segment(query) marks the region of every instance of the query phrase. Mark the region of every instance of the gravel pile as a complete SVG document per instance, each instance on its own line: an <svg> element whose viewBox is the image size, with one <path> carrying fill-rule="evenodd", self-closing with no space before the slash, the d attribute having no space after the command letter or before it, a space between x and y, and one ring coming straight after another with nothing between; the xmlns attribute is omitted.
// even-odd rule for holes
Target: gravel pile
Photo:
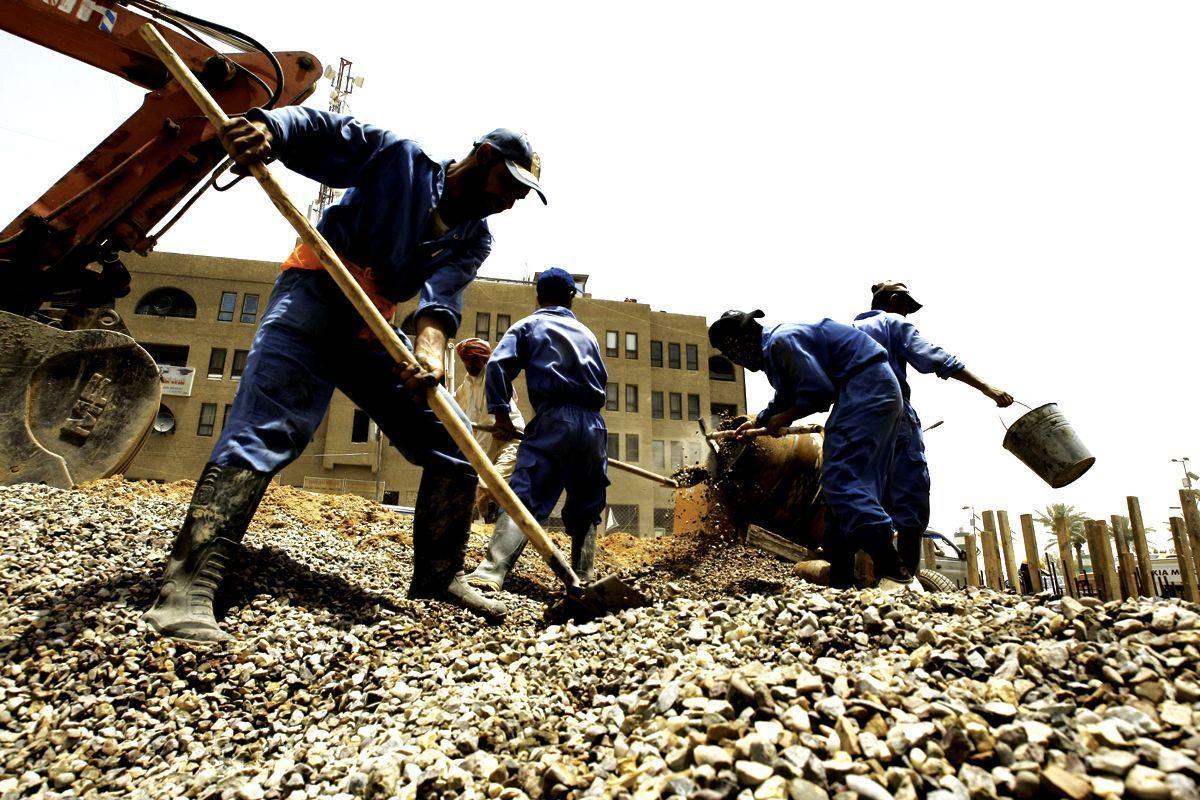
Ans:
<svg viewBox="0 0 1200 800"><path fill-rule="evenodd" d="M1039 602L991 593L902 596L819 590L791 575L788 565L729 544L688 549L667 542L662 560L641 552L633 572L657 597L653 607L592 620L556 623L545 615L542 573L528 554L515 583L535 597L507 594L511 620L495 629L454 608L403 600L412 564L406 518L356 507L292 514L282 494L269 496L234 576L226 627L240 639L227 645L184 646L148 634L138 617L155 593L157 575L185 507L186 492L148 491L113 482L86 492L23 486L0 490L0 797L260 798L559 797L816 799L1056 797L1196 798L1200 613L1184 603Z"/></svg>

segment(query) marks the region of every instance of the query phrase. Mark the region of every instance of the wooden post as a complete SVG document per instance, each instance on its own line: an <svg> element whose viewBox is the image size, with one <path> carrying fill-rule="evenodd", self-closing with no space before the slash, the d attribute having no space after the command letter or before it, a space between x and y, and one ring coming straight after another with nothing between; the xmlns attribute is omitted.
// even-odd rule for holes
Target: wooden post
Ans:
<svg viewBox="0 0 1200 800"><path fill-rule="evenodd" d="M1063 578L1065 585L1065 591L1068 596L1077 597L1078 589L1076 582L1076 568L1073 557L1068 521L1064 518L1060 518L1055 521L1055 531L1059 549L1059 554L1062 564ZM1082 570L1082 564L1078 568Z"/></svg>
<svg viewBox="0 0 1200 800"><path fill-rule="evenodd" d="M1096 520L1096 526L1098 541L1104 566L1106 588L1109 601L1119 600L1123 597L1116 567L1116 558L1114 557L1108 523L1103 520Z"/></svg>
<svg viewBox="0 0 1200 800"><path fill-rule="evenodd" d="M1012 540L1012 533L1008 517L1007 511L1000 509L997 513L999 529L999 540L1002 548L1007 576L1014 593L1022 594L1021 584L1019 576L1019 566L1015 560L1015 553Z"/></svg>
<svg viewBox="0 0 1200 800"><path fill-rule="evenodd" d="M1033 518L1031 514L1021 514L1020 518L1027 563L1029 572L1032 592L1039 595L1044 590L1040 573L1040 556L1034 528Z"/></svg>
<svg viewBox="0 0 1200 800"><path fill-rule="evenodd" d="M1134 562L1127 538L1124 524L1120 515L1113 514L1111 518L1116 548L1116 564L1118 572L1118 579L1122 598L1138 597Z"/></svg>
<svg viewBox="0 0 1200 800"><path fill-rule="evenodd" d="M1197 506L1197 491L1193 489L1180 489L1179 494L1182 510L1182 515L1189 544L1197 574L1200 574L1200 564L1195 564L1195 559L1200 558L1200 510Z"/></svg>
<svg viewBox="0 0 1200 800"><path fill-rule="evenodd" d="M927 537L922 537L922 548L924 567L925 569L936 570L936 549L934 545L933 540Z"/></svg>
<svg viewBox="0 0 1200 800"><path fill-rule="evenodd" d="M1105 584L1106 572L1103 561L1103 556L1098 539L1096 520L1085 520L1085 532L1090 560L1090 575L1095 595L1104 602L1109 599L1108 588Z"/></svg>
<svg viewBox="0 0 1200 800"><path fill-rule="evenodd" d="M1137 558L1137 566L1140 577L1142 596L1151 597L1157 596L1157 591L1153 581L1152 569L1144 525L1140 508L1140 500L1135 496L1128 496L1127 501L1130 523L1134 541L1134 548Z"/></svg>
<svg viewBox="0 0 1200 800"><path fill-rule="evenodd" d="M1184 519L1177 517L1171 517L1170 522L1183 588L1183 599L1193 603L1200 602L1200 597L1197 592L1197 580L1190 543L1185 527Z"/></svg>
<svg viewBox="0 0 1200 800"><path fill-rule="evenodd" d="M980 584L980 578L978 556L977 537L975 533L968 533L964 538L964 548L966 552L966 569L967 573L966 578L967 586L979 588Z"/></svg>
<svg viewBox="0 0 1200 800"><path fill-rule="evenodd" d="M994 511L987 510L982 513L984 529L982 536L982 546L984 565L985 582L988 587L996 591L1003 591L1000 561L995 522Z"/></svg>

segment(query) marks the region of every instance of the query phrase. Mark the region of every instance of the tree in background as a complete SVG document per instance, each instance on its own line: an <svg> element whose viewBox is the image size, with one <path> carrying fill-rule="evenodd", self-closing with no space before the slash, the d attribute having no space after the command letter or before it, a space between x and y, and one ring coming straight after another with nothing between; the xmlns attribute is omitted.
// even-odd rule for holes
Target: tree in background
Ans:
<svg viewBox="0 0 1200 800"><path fill-rule="evenodd" d="M1088 518L1086 514L1078 511L1074 506L1061 503L1056 503L1047 506L1036 516L1036 522L1046 527L1056 536L1057 526L1057 521L1064 518L1067 522L1067 527L1071 544L1076 549L1076 566L1081 569L1083 562L1083 547L1086 542L1085 523Z"/></svg>

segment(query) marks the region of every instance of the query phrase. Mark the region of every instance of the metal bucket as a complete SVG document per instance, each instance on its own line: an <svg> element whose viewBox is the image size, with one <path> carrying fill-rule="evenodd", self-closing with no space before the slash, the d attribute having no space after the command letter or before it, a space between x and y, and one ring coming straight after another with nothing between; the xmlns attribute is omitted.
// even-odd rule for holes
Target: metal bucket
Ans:
<svg viewBox="0 0 1200 800"><path fill-rule="evenodd" d="M1095 463L1095 459L1081 441L1056 404L1050 403L1031 410L1019 418L1009 427L1003 442L1003 447L1015 455L1053 488L1061 488L1077 480Z"/></svg>

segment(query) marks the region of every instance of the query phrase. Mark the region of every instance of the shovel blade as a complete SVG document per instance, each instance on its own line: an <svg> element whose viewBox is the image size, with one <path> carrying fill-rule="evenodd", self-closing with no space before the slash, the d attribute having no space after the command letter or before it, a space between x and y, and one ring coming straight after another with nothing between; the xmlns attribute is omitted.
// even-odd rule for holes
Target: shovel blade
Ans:
<svg viewBox="0 0 1200 800"><path fill-rule="evenodd" d="M586 603L611 611L643 607L649 604L649 599L636 589L623 581L617 575L609 575L584 587L582 592Z"/></svg>

